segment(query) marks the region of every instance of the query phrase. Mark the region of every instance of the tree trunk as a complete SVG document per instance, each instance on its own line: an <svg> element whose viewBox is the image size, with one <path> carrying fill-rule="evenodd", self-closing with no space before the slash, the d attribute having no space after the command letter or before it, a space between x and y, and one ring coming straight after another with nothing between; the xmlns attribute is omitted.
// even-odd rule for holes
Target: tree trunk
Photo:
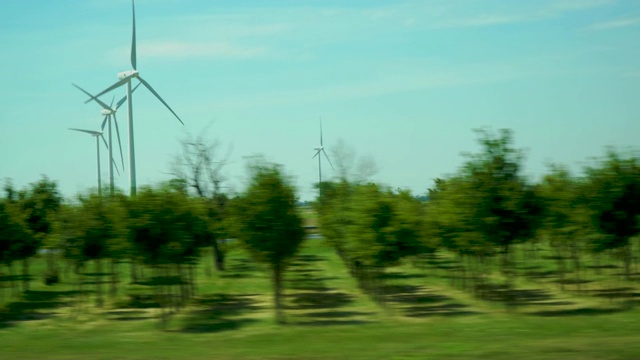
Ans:
<svg viewBox="0 0 640 360"><path fill-rule="evenodd" d="M581 278L580 277L581 265L579 255L579 248L576 240L574 238L571 244L571 254L573 259L575 274L575 280L579 291L581 292L582 290Z"/></svg>
<svg viewBox="0 0 640 360"><path fill-rule="evenodd" d="M130 271L131 283L137 283L138 281L137 271L136 267L136 263L134 259L132 258L130 261Z"/></svg>
<svg viewBox="0 0 640 360"><path fill-rule="evenodd" d="M195 269L196 265L195 264L191 264L190 266L189 264L189 277L191 289L190 291L192 297L195 296L196 292L196 282Z"/></svg>
<svg viewBox="0 0 640 360"><path fill-rule="evenodd" d="M103 300L102 289L102 266L101 261L100 259L96 259L95 265L95 269L96 273L94 277L95 278L96 292L96 306L98 307L102 307L104 302Z"/></svg>
<svg viewBox="0 0 640 360"><path fill-rule="evenodd" d="M565 280L564 277L566 270L565 268L564 257L561 251L560 247L556 247L556 257L557 265L558 269L559 283L561 290L565 290L564 289Z"/></svg>
<svg viewBox="0 0 640 360"><path fill-rule="evenodd" d="M111 280L110 295L111 297L115 297L117 294L117 287L118 279L116 265L116 260L111 258L110 263Z"/></svg>
<svg viewBox="0 0 640 360"><path fill-rule="evenodd" d="M625 272L625 280L630 280L631 268L631 259L632 261L631 252L631 244L629 241L625 247L624 246L623 253L623 257Z"/></svg>
<svg viewBox="0 0 640 360"><path fill-rule="evenodd" d="M225 255L220 246L217 239L214 239L211 244L212 244L212 249L214 262L216 267L216 270L220 271L224 271L224 261Z"/></svg>
<svg viewBox="0 0 640 360"><path fill-rule="evenodd" d="M23 291L29 291L30 287L29 288L30 283L29 268L29 262L28 258L24 258L22 262L22 273L23 287Z"/></svg>
<svg viewBox="0 0 640 360"><path fill-rule="evenodd" d="M10 279L10 284L12 291L11 291L13 295L16 295L18 291L17 292L17 287L15 281L15 277L13 267L13 263L11 260L7 265L8 267Z"/></svg>
<svg viewBox="0 0 640 360"><path fill-rule="evenodd" d="M284 313L283 313L281 301L282 295L282 270L280 264L278 264L273 266L273 275L274 297L274 301L276 316L276 321L279 323L285 323Z"/></svg>

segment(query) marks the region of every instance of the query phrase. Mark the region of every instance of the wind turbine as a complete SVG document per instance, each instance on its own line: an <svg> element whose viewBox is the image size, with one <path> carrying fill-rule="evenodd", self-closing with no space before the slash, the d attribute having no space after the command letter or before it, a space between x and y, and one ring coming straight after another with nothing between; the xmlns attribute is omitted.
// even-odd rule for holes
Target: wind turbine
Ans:
<svg viewBox="0 0 640 360"><path fill-rule="evenodd" d="M319 154L323 153L328 161L332 168L333 170L333 166L325 150L324 149L323 142L322 123L320 120L320 146L313 149L316 151L316 152L312 159L316 157L317 155L318 159L319 179L319 190L320 196L322 193L322 180L321 159L321 155Z"/></svg>
<svg viewBox="0 0 640 360"><path fill-rule="evenodd" d="M102 131L97 131L81 129L73 128L69 128L69 130L77 131L87 133L96 138L97 163L98 187L98 192L100 196L102 195L101 178L100 155L100 148L99 139L100 137L108 148L109 148L105 139ZM114 159L109 159L112 161ZM116 169L117 171L117 166Z"/></svg>
<svg viewBox="0 0 640 360"><path fill-rule="evenodd" d="M133 119L133 108L132 95L133 91L131 85L132 80L135 78L147 88L159 101L163 103L168 110L184 125L183 121L180 118L162 98L153 88L150 84L141 77L137 69L136 42L135 13L135 7L134 0L132 0L132 34L131 61L132 69L118 73L118 77L120 80L101 92L94 96L94 98L98 97L125 84L127 85L127 100L129 132L129 139L130 183L130 196L136 196L136 181L135 158L134 136ZM92 98L84 102L86 103L91 102Z"/></svg>
<svg viewBox="0 0 640 360"><path fill-rule="evenodd" d="M111 117L114 120L120 152L122 165L124 170L124 162L118 125L116 115L118 108L126 101L127 97L125 96L117 102L115 107L113 107L113 98L110 105L108 105L79 86L72 83L72 85L90 97L90 100L96 101L103 109L100 113L105 116L101 126L101 130L104 131L105 126L108 122L108 138L109 160L110 158L109 166L110 188L110 192L113 196L114 190L113 167L114 163L112 151L112 134ZM139 84L131 91L134 92L140 84Z"/></svg>

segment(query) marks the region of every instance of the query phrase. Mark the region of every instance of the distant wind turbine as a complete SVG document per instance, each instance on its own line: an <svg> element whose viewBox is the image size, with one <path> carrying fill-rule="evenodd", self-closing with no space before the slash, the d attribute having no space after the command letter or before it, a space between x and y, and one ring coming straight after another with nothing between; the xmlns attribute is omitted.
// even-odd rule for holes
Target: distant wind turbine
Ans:
<svg viewBox="0 0 640 360"><path fill-rule="evenodd" d="M112 148L112 133L111 118L113 117L116 130L118 143L120 151L122 166L124 170L124 163L118 124L117 122L116 113L122 104L126 101L127 97L125 96L117 102L115 107L113 107L113 98L110 105L108 105L79 86L72 83L72 85L90 97L90 100L93 100L100 105L103 109L100 113L105 116L101 126L101 130L104 131L105 125L108 124L108 145L110 162L109 163L110 193L114 194L113 164L115 163L113 159ZM139 84L131 91L134 92L140 84Z"/></svg>
<svg viewBox="0 0 640 360"><path fill-rule="evenodd" d="M314 156L312 158L318 157L318 161L319 181L319 190L320 196L322 193L322 178L321 159L321 155L319 154L324 153L325 157L333 169L333 166L325 150L324 149L323 142L322 121L320 121L320 146L313 149L316 151Z"/></svg>
<svg viewBox="0 0 640 360"><path fill-rule="evenodd" d="M129 134L129 150L130 170L129 174L130 178L130 196L136 196L136 181L135 158L134 136L133 119L133 109L131 80L135 78L147 88L150 92L154 94L159 101L163 103L168 110L184 125L183 121L180 118L162 98L151 86L148 82L141 78L137 68L136 43L135 10L134 0L132 0L132 35L131 60L132 70L124 71L117 74L120 80L93 97L98 97L119 87L125 84L127 85L127 95ZM86 103L91 102L92 98L84 102Z"/></svg>
<svg viewBox="0 0 640 360"><path fill-rule="evenodd" d="M100 154L100 148L99 139L101 137L108 149L109 147L105 139L102 131L97 131L81 129L73 128L69 128L69 130L77 131L87 133L96 138L97 163L98 190L99 195L102 195L101 177ZM114 159L110 159L112 163ZM116 169L117 172L117 166Z"/></svg>

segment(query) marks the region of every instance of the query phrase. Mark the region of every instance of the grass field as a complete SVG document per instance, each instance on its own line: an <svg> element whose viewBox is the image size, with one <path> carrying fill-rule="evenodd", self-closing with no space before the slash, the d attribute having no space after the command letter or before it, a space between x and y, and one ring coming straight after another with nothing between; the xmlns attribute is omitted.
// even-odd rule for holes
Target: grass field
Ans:
<svg viewBox="0 0 640 360"><path fill-rule="evenodd" d="M93 293L87 293L79 303L73 275L63 273L63 283L46 287L38 276L32 282L32 289L21 298L12 295L9 287L3 290L4 315L0 315L0 359L364 359L640 359L640 313L632 304L638 299L634 279L623 280L615 266L604 264L600 276L589 270L582 274L579 292L576 284L567 283L563 290L558 286L554 263L542 255L522 266L517 284L518 307L508 309L501 301L479 300L453 282L446 268L453 261L445 256L417 267L409 263L390 269L386 276L386 309L363 294L333 251L321 240L309 240L287 274L286 306L287 324L275 324L268 276L238 248L231 252L226 273L213 272L210 255L205 255L199 269L197 295L190 304L172 317L164 329L159 328L159 310L155 303L141 295L152 294L148 286L123 283L117 298L109 299L102 310L93 306ZM38 260L31 273L39 273L45 262ZM602 294L625 293L623 300Z"/></svg>

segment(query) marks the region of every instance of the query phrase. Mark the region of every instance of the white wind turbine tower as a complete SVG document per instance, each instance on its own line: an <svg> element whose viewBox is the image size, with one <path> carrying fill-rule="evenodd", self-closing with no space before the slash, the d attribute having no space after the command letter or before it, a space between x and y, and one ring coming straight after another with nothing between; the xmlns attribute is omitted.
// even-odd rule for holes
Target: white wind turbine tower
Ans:
<svg viewBox="0 0 640 360"><path fill-rule="evenodd" d="M100 113L105 116L101 126L101 130L104 131L105 125L108 124L108 139L109 160L110 158L109 166L110 188L110 192L113 196L115 185L114 187L113 166L115 162L113 159L112 148L112 133L111 118L113 117L116 130L118 143L120 151L122 166L124 170L124 162L118 125L116 115L118 108L126 101L127 97L125 96L117 102L115 107L113 107L113 98L110 105L108 105L77 85L72 83L72 85L90 97L90 100L96 101L103 109ZM134 92L140 84L139 84L131 91Z"/></svg>
<svg viewBox="0 0 640 360"><path fill-rule="evenodd" d="M102 193L101 178L100 155L100 149L99 139L100 137L108 148L109 148L105 139L102 131L97 131L81 129L73 128L69 128L69 130L72 130L87 133L96 138L97 163L98 190L99 195L103 194Z"/></svg>
<svg viewBox="0 0 640 360"><path fill-rule="evenodd" d="M321 155L319 154L324 153L325 157L333 169L333 166L325 150L324 149L323 142L322 123L320 120L320 146L313 149L316 151L316 152L312 159L316 157L317 156L318 157L319 185L319 193L321 196L322 192L322 180L321 159Z"/></svg>
<svg viewBox="0 0 640 360"><path fill-rule="evenodd" d="M134 133L133 122L133 108L132 95L133 91L131 85L132 80L135 78L147 88L150 92L154 94L159 101L163 103L168 110L184 125L181 119L152 87L148 82L141 78L137 68L136 43L135 10L134 0L132 0L132 35L131 60L132 70L125 71L118 73L119 81L109 87L93 97L98 97L114 89L126 84L127 88L127 95L129 134L129 152L130 170L129 174L130 178L130 196L136 196L136 181L135 158ZM86 103L91 102L92 98L84 102Z"/></svg>

